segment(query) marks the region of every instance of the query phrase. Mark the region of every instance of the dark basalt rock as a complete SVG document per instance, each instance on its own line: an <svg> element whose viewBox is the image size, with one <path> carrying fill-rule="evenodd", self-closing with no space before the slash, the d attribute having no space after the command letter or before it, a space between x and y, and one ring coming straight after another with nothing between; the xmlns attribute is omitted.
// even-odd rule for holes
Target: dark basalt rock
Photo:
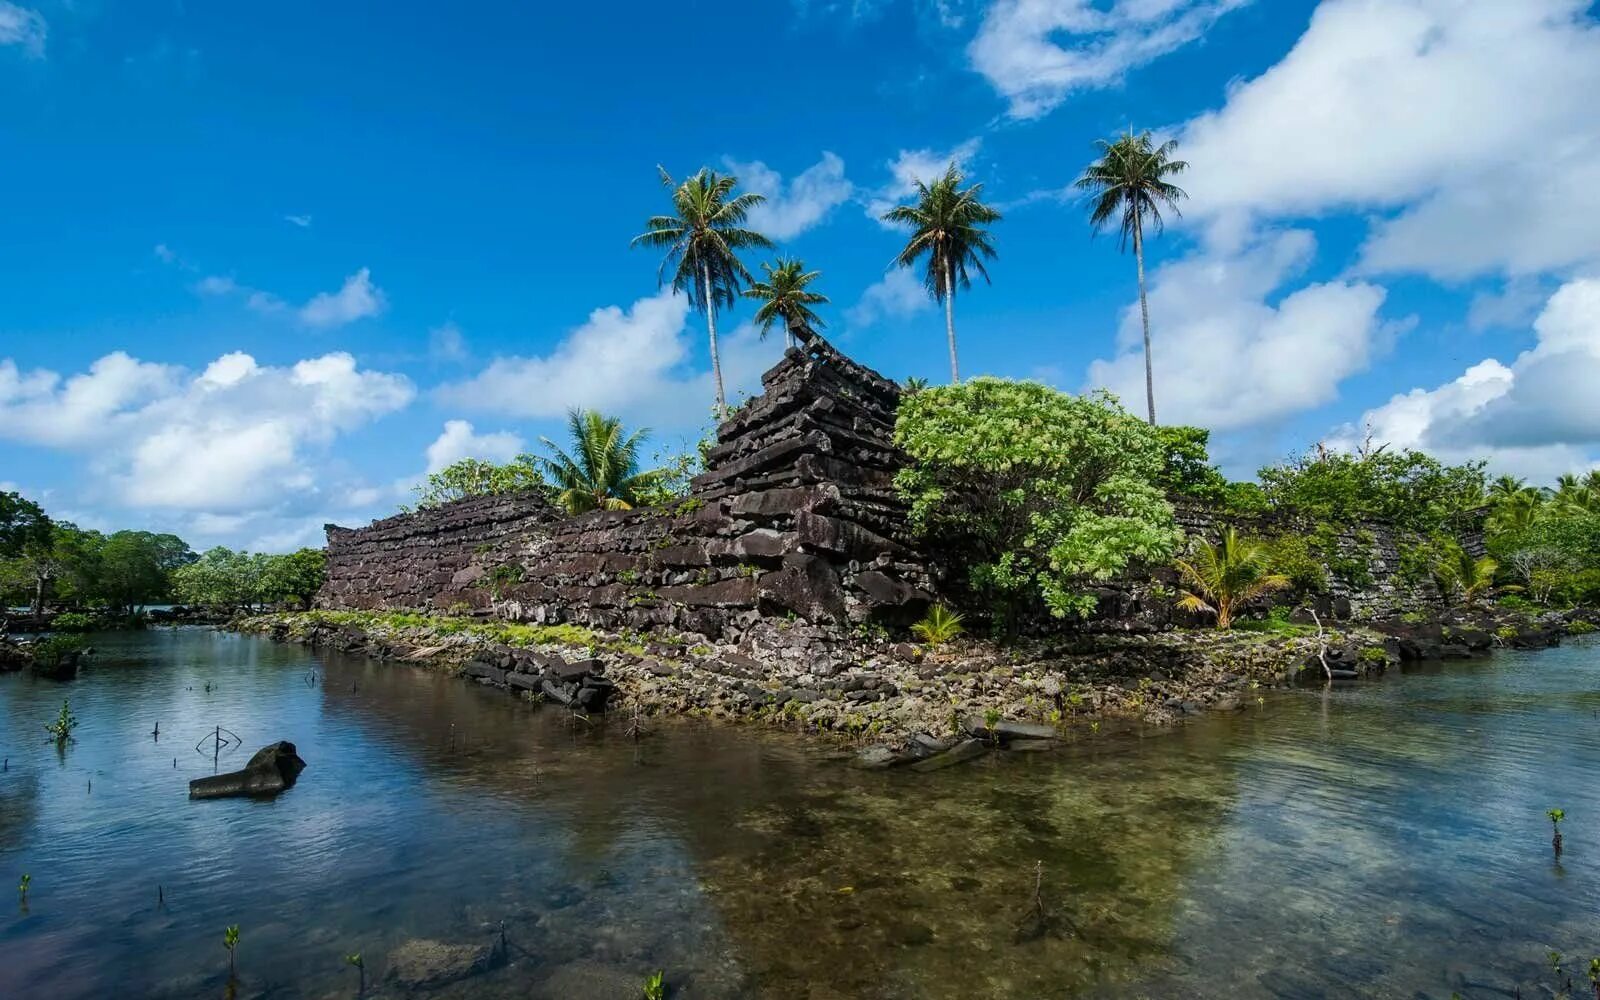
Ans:
<svg viewBox="0 0 1600 1000"><path fill-rule="evenodd" d="M189 798L204 799L240 796L260 797L274 795L292 786L307 764L298 756L294 743L280 741L257 751L242 770L193 780L189 784Z"/></svg>

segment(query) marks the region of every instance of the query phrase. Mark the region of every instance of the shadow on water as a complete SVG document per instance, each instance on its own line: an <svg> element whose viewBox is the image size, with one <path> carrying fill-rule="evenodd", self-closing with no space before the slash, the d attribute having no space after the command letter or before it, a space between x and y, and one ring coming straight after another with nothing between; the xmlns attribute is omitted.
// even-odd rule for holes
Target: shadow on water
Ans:
<svg viewBox="0 0 1600 1000"><path fill-rule="evenodd" d="M510 961L429 996L637 996L646 974L664 967L676 997L1393 996L1502 996L1537 977L1546 947L1600 950L1600 863L1583 817L1600 817L1594 647L1501 657L1344 690L1277 695L1263 708L1161 734L1092 740L1059 753L993 757L935 774L851 771L818 745L769 731L660 721L645 740L423 671L199 630L100 637L98 663L70 685L0 677L0 751L12 759L0 779L0 880L33 874L28 914L0 908L0 996L218 995L227 977L222 928L240 924L240 996L353 996L356 978L342 956L362 952L371 982L383 982L390 951L412 937L491 946L504 934ZM275 739L292 739L310 765L295 789L274 801L188 802L187 781L214 769L195 741L219 724L244 740L236 761ZM59 759L41 733L65 693L81 721L77 742ZM1571 816L1563 868L1551 868L1544 809L1559 803Z"/></svg>

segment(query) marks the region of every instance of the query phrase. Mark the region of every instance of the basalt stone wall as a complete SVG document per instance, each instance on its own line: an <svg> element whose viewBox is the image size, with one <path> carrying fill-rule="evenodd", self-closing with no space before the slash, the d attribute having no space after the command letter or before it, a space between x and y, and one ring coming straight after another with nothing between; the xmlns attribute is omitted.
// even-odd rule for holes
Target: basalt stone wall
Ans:
<svg viewBox="0 0 1600 1000"><path fill-rule="evenodd" d="M803 342L763 377L764 392L721 425L704 474L696 478L687 497L665 508L594 512L571 518L559 517L536 495L472 500L380 521L366 529L329 528L329 579L318 602L325 607L442 609L464 605L514 620L579 623L618 629L666 628L732 639L762 616L792 617L818 623L907 622L921 616L929 601L930 575L907 535L904 509L890 485L901 460L891 441L899 391L895 384L845 357L810 331L798 331Z"/></svg>

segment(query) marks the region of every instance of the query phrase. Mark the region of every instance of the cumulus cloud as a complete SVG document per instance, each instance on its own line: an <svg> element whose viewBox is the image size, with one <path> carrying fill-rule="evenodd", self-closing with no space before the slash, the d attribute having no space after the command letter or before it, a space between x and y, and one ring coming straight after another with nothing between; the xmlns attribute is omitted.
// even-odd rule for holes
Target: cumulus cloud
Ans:
<svg viewBox="0 0 1600 1000"><path fill-rule="evenodd" d="M1600 395L1593 390L1600 381L1600 278L1577 278L1553 293L1533 325L1537 343L1508 365L1490 357L1468 368L1458 378L1432 389L1415 388L1366 413L1359 421L1336 430L1333 445L1349 448L1369 433L1375 441L1430 451L1453 461L1487 456L1497 470L1544 478L1590 466L1595 445L1600 445Z"/></svg>
<svg viewBox="0 0 1600 1000"><path fill-rule="evenodd" d="M29 55L36 58L44 57L47 34L47 22L38 12L4 0L0 0L0 46L16 45Z"/></svg>
<svg viewBox="0 0 1600 1000"><path fill-rule="evenodd" d="M1127 73L1198 39L1223 15L1247 4L1251 0L1118 0L1109 4L1092 0L997 0L987 10L979 30L966 51L972 65L1009 103L1009 115L1026 120L1044 115L1077 92L1118 83Z"/></svg>
<svg viewBox="0 0 1600 1000"><path fill-rule="evenodd" d="M854 327L866 327L885 319L892 319L911 315L933 308L933 302L924 284L913 271L899 266L885 272L883 278L868 287L856 304L845 310L845 319Z"/></svg>
<svg viewBox="0 0 1600 1000"><path fill-rule="evenodd" d="M1222 109L1194 118L1183 130L1183 156L1205 171L1205 185L1196 184L1194 209L1203 213L1244 211L1265 217L1354 208L1394 212L1377 218L1362 256L1368 271L1414 271L1449 280L1495 271L1523 276L1600 259L1600 229L1571 222L1600 215L1600 118L1593 113L1591 95L1600 89L1600 30L1587 15L1589 0L1520 0L1514 3L1477 3L1460 0L1328 0L1317 7L1307 30L1286 57L1260 76L1232 88Z"/></svg>
<svg viewBox="0 0 1600 1000"><path fill-rule="evenodd" d="M454 419L446 422L440 435L426 449L426 474L435 473L462 459L471 458L500 463L508 462L524 451L524 440L512 432L477 433L469 421Z"/></svg>
<svg viewBox="0 0 1600 1000"><path fill-rule="evenodd" d="M429 354L432 359L445 362L460 362L466 360L470 353L463 332L452 320L429 330Z"/></svg>
<svg viewBox="0 0 1600 1000"><path fill-rule="evenodd" d="M902 149L886 166L890 175L888 182L871 194L867 201L868 216L880 222L883 214L910 197L915 191L917 182L928 183L942 175L952 163L964 170L980 150L982 139L975 137L965 141L950 149L941 151L930 148Z"/></svg>
<svg viewBox="0 0 1600 1000"><path fill-rule="evenodd" d="M850 199L854 188L845 175L844 161L834 153L825 151L819 161L785 183L783 177L761 161L743 162L727 159L726 166L739 177L742 188L764 196L768 200L751 211L749 220L751 227L777 241L791 239L823 222L836 206Z"/></svg>
<svg viewBox="0 0 1600 1000"><path fill-rule="evenodd" d="M609 306L594 310L586 322L569 333L546 355L497 357L474 378L442 386L438 394L442 401L475 411L530 418L555 418L574 407L593 408L657 426L688 426L704 421L715 396L709 370L687 371L694 341L704 336L704 329L688 327L689 306L685 298L664 290L627 307ZM765 344L748 323L720 336L724 380L731 398L740 388L754 386L759 372L779 358L781 337Z"/></svg>
<svg viewBox="0 0 1600 1000"><path fill-rule="evenodd" d="M1240 243L1211 244L1154 271L1149 289L1157 412L1163 423L1191 423L1222 430L1255 426L1334 400L1343 379L1365 369L1391 333L1377 316L1386 296L1383 289L1364 282L1344 281L1310 284L1290 292L1273 305L1268 300L1305 269L1315 254L1316 242L1308 231L1271 232ZM1090 364L1088 386L1111 389L1134 412L1144 411L1144 362L1139 311L1136 302L1124 311L1118 334L1118 355Z"/></svg>
<svg viewBox="0 0 1600 1000"><path fill-rule="evenodd" d="M379 315L386 307L386 300L382 291L372 282L369 268L362 268L354 274L348 277L336 293L319 293L301 307L298 314L302 322L311 327L325 329L342 326L360 319Z"/></svg>
<svg viewBox="0 0 1600 1000"><path fill-rule="evenodd" d="M238 352L222 355L197 375L179 367L143 362L117 351L94 362L87 372L64 378L50 371L21 372L12 360L0 361L0 436L30 444L83 451L120 502L131 506L230 514L269 507L295 494L314 494L318 487L305 460L307 450L330 444L336 437L409 404L415 392L404 376L361 370L350 355L336 352L283 367L260 366L251 356Z"/></svg>

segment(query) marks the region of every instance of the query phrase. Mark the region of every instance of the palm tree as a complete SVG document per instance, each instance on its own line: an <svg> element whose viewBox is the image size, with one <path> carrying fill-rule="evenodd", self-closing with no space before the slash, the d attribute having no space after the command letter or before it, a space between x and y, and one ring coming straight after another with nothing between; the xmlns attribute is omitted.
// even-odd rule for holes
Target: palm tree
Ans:
<svg viewBox="0 0 1600 1000"><path fill-rule="evenodd" d="M985 226L1001 220L1000 212L980 202L981 182L962 189L965 178L952 161L944 175L930 185L916 180L917 203L909 206L898 206L883 215L883 220L909 226L913 235L894 261L902 267L914 267L923 255L927 255L925 282L930 293L944 305L952 382L960 382L953 317L953 299L957 288L970 289L969 267L990 282L983 261L997 256Z"/></svg>
<svg viewBox="0 0 1600 1000"><path fill-rule="evenodd" d="M1489 497L1493 502L1498 503L1506 501L1525 492L1528 488L1526 480L1509 475L1501 475L1494 480L1490 486Z"/></svg>
<svg viewBox="0 0 1600 1000"><path fill-rule="evenodd" d="M1156 147L1148 130L1137 135L1130 130L1114 141L1098 141L1102 155L1074 185L1094 198L1090 221L1095 233L1102 232L1115 218L1119 231L1119 248L1125 250L1131 238L1136 259L1143 333L1148 415L1150 424L1156 424L1150 327L1143 258L1145 221L1148 216L1159 234L1164 230L1163 205L1179 216L1178 201L1187 194L1167 179L1187 170L1187 162L1170 158L1178 144L1172 139Z"/></svg>
<svg viewBox="0 0 1600 1000"><path fill-rule="evenodd" d="M1543 495L1536 490L1526 489L1502 499L1498 499L1489 520L1496 534L1519 534L1531 528L1539 518L1544 504Z"/></svg>
<svg viewBox="0 0 1600 1000"><path fill-rule="evenodd" d="M1435 565L1433 571L1434 579L1442 594L1449 598L1454 597L1467 606L1473 606L1479 597L1491 587L1499 564L1492 558L1487 556L1475 558L1459 545L1451 545Z"/></svg>
<svg viewBox="0 0 1600 1000"><path fill-rule="evenodd" d="M673 214L653 216L647 221L647 231L632 240L632 244L666 250L657 280L664 281L669 266L672 270L671 286L675 293L687 293L693 306L706 315L718 414L723 417L727 411L716 329L716 311L719 306L731 307L742 283L752 280L736 251L773 246L764 235L743 227L750 209L764 202L764 196L753 193L733 194L738 178L704 168L680 184L658 165L662 185L672 192Z"/></svg>
<svg viewBox="0 0 1600 1000"><path fill-rule="evenodd" d="M791 329L796 319L813 329L822 328L825 324L809 306L829 303L828 297L808 290L807 286L820 275L819 271L806 271L800 259L779 257L776 264L762 263L762 268L766 275L766 281L756 281L742 293L744 297L763 301L754 316L764 339L774 322L782 321L789 343L793 342Z"/></svg>
<svg viewBox="0 0 1600 1000"><path fill-rule="evenodd" d="M1288 587L1291 582L1286 575L1268 572L1266 548L1261 542L1242 538L1231 526L1222 532L1220 545L1200 540L1191 559L1176 561L1185 588L1178 606L1186 610L1215 614L1218 629L1230 629L1236 609L1267 592Z"/></svg>
<svg viewBox="0 0 1600 1000"><path fill-rule="evenodd" d="M637 505L639 492L654 483L660 476L659 470L639 472L639 448L649 431L642 429L625 436L620 419L602 415L597 410L569 410L568 418L573 454L569 454L547 438L540 438L553 456L539 458L540 463L558 488L557 501L570 515L597 509L625 510Z"/></svg>

